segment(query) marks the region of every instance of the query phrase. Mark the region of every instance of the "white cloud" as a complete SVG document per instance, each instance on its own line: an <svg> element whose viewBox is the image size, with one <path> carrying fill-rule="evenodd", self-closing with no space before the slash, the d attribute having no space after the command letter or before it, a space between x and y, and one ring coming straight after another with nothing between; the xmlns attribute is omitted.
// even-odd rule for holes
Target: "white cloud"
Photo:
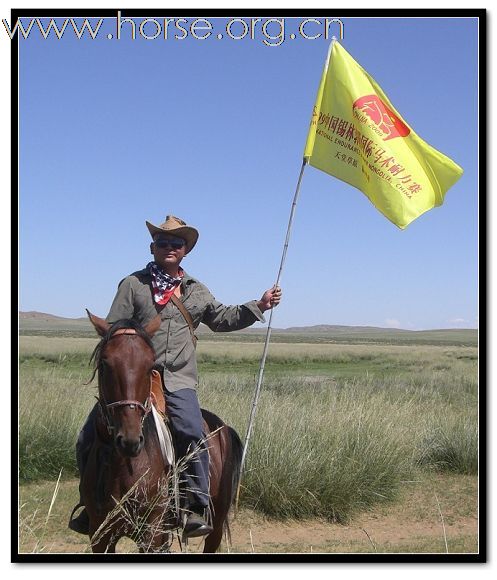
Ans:
<svg viewBox="0 0 497 580"><path fill-rule="evenodd" d="M400 321L396 320L398 319L392 319L390 318L385 320L385 323L387 327L396 328L400 328Z"/></svg>
<svg viewBox="0 0 497 580"><path fill-rule="evenodd" d="M468 324L468 321L462 318L454 318L449 320L448 319L448 323L453 324Z"/></svg>

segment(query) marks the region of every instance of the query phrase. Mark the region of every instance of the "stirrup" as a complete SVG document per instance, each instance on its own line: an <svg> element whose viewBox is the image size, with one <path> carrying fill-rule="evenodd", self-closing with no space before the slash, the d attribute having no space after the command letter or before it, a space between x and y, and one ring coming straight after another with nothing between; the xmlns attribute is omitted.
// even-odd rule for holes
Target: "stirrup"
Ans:
<svg viewBox="0 0 497 580"><path fill-rule="evenodd" d="M78 503L72 511L69 519L68 526L71 530L85 535L89 535L89 517L85 507L83 503ZM81 507L84 509L77 515L79 516L74 517L75 512Z"/></svg>

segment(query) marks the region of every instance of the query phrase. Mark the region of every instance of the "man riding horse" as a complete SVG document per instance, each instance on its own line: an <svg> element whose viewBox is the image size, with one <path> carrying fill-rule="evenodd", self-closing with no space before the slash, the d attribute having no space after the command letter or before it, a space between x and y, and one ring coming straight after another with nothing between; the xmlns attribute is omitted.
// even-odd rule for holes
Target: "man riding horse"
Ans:
<svg viewBox="0 0 497 580"><path fill-rule="evenodd" d="M280 303L281 289L273 288L265 292L260 300L254 300L238 306L225 306L216 300L205 286L182 269L180 264L186 254L192 250L198 240L198 231L175 216L167 216L165 222L158 226L145 222L153 240L149 249L154 258L144 269L133 273L121 281L107 318L109 324L124 319L134 319L143 326L160 313L162 325L152 338L156 356L156 367L162 376L164 393L178 459L199 446L203 447L202 417L196 391L198 383L194 330L202 322L215 332L225 332L243 329L258 321L264 322L263 313ZM188 513L183 534L187 538L207 535L213 531L206 518L206 510L209 504L209 457L204 445L204 451L188 464L182 478L181 487L182 508ZM94 438L94 423L97 410L96 406L89 416L79 436L76 446L77 464L82 476ZM68 524L71 529L88 535L88 513L84 510Z"/></svg>

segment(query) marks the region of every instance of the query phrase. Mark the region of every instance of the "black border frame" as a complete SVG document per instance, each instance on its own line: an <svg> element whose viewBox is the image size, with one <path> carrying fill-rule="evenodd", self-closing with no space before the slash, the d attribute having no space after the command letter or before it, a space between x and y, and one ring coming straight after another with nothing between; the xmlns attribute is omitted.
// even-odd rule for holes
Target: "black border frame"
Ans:
<svg viewBox="0 0 497 580"><path fill-rule="evenodd" d="M426 564L447 563L487 563L488 532L487 507L488 456L487 445L489 413L486 382L480 386L480 460L479 483L479 517L478 526L480 551L474 554L356 553L296 554L292 553L270 554L259 553L253 554L175 554L41 554L21 553L17 552L19 491L17 478L18 460L18 391L12 387L11 423L12 427L11 458L12 499L11 504L11 563L186 563L345 563L422 563ZM359 17L382 17L387 18L410 17L473 17L479 20L479 97L479 150L487 152L487 43L487 9L345 9L341 8L323 9L261 9L249 8L245 10L173 8L169 9L72 8L62 9L13 8L11 12L11 30L20 17L64 17L92 18L91 14L109 18L115 17L120 9L122 17L167 17L198 16L202 13L208 13L209 17L238 17L273 16L277 13L290 18L302 17L304 13L318 15L331 12L334 18ZM18 168L19 125L18 88L19 36L18 32L11 43L11 199L16 201L19 191ZM480 190L486 193L479 197L479 207L483 209L484 220L480 220L481 239L485 239L489 217L486 210L487 187L486 176L487 165L486 156L480 155L479 172ZM480 303L480 321L479 339L485 342L484 358L487 363L486 348L488 332L486 324L486 292L487 282L486 268L479 275L480 287L484 289L484 296ZM12 219L12 248L17 247L18 235L17 220ZM17 319L13 315L11 333L14 344L18 334Z"/></svg>

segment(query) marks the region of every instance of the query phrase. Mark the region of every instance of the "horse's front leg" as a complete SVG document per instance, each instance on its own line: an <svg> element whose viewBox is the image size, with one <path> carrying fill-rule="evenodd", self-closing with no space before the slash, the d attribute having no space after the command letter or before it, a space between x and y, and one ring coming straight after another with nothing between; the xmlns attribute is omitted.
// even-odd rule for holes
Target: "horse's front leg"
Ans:
<svg viewBox="0 0 497 580"><path fill-rule="evenodd" d="M114 527L106 527L106 529L100 529L100 521L98 526L90 522L90 540L91 548L93 553L115 553L116 546L121 536Z"/></svg>
<svg viewBox="0 0 497 580"><path fill-rule="evenodd" d="M169 553L172 542L172 534L164 532L162 533L158 533L153 536L146 539L145 538L138 544L139 552L142 553Z"/></svg>
<svg viewBox="0 0 497 580"><path fill-rule="evenodd" d="M118 538L114 539L107 536L102 538L98 541L96 543L92 542L91 544L92 552L95 553L115 553L116 546L117 544Z"/></svg>
<svg viewBox="0 0 497 580"><path fill-rule="evenodd" d="M156 526L152 524L149 524L146 530L141 533L139 538L135 538L135 541L141 553L152 553L157 552L162 553L170 551L170 547L172 543L172 535L168 530L164 529L163 525Z"/></svg>

